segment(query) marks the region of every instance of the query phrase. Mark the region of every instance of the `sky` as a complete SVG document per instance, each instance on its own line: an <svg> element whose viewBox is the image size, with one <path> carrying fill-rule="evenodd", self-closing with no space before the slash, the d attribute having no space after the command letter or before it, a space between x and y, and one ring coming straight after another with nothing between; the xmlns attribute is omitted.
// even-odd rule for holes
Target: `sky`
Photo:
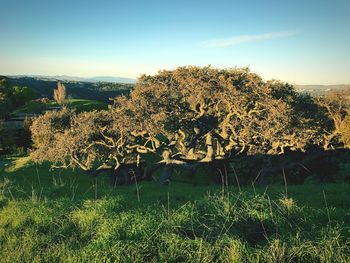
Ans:
<svg viewBox="0 0 350 263"><path fill-rule="evenodd" d="M259 74L265 79L278 79L295 84L350 84L350 0L306 0L280 1L259 0L255 1L215 0L175 0L120 1L104 0L59 0L0 0L0 75L65 75L86 77L101 76L113 76L137 78L142 74L153 74L162 69L173 69L179 66L192 65L201 66L210 65L221 68L246 67Z"/></svg>

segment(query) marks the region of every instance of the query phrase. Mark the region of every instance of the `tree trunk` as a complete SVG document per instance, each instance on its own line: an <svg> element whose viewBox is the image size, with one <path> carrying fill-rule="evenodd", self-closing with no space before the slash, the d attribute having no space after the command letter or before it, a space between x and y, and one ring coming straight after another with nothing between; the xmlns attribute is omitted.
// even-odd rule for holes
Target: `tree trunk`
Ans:
<svg viewBox="0 0 350 263"><path fill-rule="evenodd" d="M213 161L215 155L213 145L213 137L211 133L208 133L206 137L206 141L207 151L206 156L203 160L202 158L202 162L209 162Z"/></svg>

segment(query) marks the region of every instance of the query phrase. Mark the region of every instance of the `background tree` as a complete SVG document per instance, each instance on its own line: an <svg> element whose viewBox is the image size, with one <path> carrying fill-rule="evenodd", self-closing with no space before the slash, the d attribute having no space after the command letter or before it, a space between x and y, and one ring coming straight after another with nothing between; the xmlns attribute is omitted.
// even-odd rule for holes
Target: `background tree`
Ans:
<svg viewBox="0 0 350 263"><path fill-rule="evenodd" d="M2 119L0 119L0 154L4 149L4 140L3 142L4 136L4 124Z"/></svg>
<svg viewBox="0 0 350 263"><path fill-rule="evenodd" d="M0 119L4 119L11 111L12 109L12 104L8 97L7 98L6 94L0 91Z"/></svg>
<svg viewBox="0 0 350 263"><path fill-rule="evenodd" d="M341 141L344 143L345 147L350 148L350 110L342 122L340 128Z"/></svg>
<svg viewBox="0 0 350 263"><path fill-rule="evenodd" d="M23 87L15 86L11 88L9 97L14 107L18 107L23 105L28 102L36 98L36 96L35 92L31 89L27 87Z"/></svg>
<svg viewBox="0 0 350 263"><path fill-rule="evenodd" d="M338 146L341 141L341 136L342 130L346 129L343 123L350 109L350 91L348 88L347 90L333 91L327 92L324 96L315 98L315 101L324 109L327 119L324 119L324 123L327 123L326 127L323 131L323 141L324 149L327 150Z"/></svg>
<svg viewBox="0 0 350 263"><path fill-rule="evenodd" d="M9 100L10 91L9 93L9 88L7 84L6 79L2 79L1 81L0 79L0 119L2 119L4 118L11 112L12 108L12 104L10 98Z"/></svg>
<svg viewBox="0 0 350 263"><path fill-rule="evenodd" d="M36 98L36 94L35 93L31 88L25 87L16 86L10 87L6 79L4 79L0 81L0 117L3 117L7 115L15 108L17 108Z"/></svg>
<svg viewBox="0 0 350 263"><path fill-rule="evenodd" d="M57 89L54 89L54 100L59 104L63 104L65 100L67 95L66 93L66 89L64 85L60 82L58 82L57 87Z"/></svg>

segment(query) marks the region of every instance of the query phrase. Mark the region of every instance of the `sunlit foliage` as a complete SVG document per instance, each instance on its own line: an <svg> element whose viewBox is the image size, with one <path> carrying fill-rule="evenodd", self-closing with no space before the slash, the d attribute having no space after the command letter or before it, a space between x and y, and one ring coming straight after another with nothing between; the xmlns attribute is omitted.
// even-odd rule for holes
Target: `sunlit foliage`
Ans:
<svg viewBox="0 0 350 263"><path fill-rule="evenodd" d="M238 156L257 155L279 155L288 152L304 152L311 148L329 148L332 133L339 134L338 115L342 118L347 106L338 113L338 106L341 101L334 106L330 96L316 100L307 95L298 93L294 90L293 86L276 80L264 81L261 77L245 68L219 69L209 67L193 67L189 66L170 71L164 70L153 76L141 75L129 97L121 96L116 98L113 105L109 110L84 113L76 113L65 109L59 112L48 113L35 120L32 129L34 147L33 158L39 162L47 160L64 167L75 166L94 174L101 170L109 169L117 170L124 164L146 162L146 156L153 155L155 161L169 165L185 165L189 162L210 163L216 160L228 160Z"/></svg>

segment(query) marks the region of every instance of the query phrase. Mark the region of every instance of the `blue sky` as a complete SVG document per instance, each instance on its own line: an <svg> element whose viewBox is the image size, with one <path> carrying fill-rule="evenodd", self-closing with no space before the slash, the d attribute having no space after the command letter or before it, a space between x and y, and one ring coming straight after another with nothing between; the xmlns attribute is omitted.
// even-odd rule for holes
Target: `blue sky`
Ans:
<svg viewBox="0 0 350 263"><path fill-rule="evenodd" d="M120 76L137 78L141 73L154 74L160 69L170 69L184 65L211 65L218 67L250 66L251 70L260 74L266 79L275 78L298 84L350 84L350 0L318 1L280 1L225 1L221 0L213 1L135 1L85 0L85 1L0 0L0 74L12 75L19 74L61 75L86 76Z"/></svg>

